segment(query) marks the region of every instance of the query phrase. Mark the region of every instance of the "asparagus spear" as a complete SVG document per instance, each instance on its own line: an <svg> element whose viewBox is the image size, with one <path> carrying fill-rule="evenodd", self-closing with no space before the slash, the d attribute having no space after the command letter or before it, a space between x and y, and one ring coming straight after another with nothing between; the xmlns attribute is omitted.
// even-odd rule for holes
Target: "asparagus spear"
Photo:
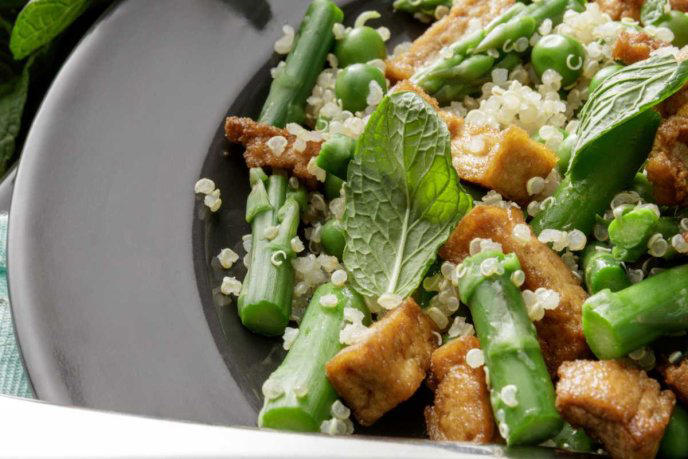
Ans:
<svg viewBox="0 0 688 459"><path fill-rule="evenodd" d="M305 189L288 190L286 175L279 170L269 177L258 167L250 170L252 190L247 201L246 219L252 226L252 244L249 266L238 301L238 312L243 324L254 332L270 336L279 335L283 333L290 316L293 285L293 269L290 262L294 255L290 242L297 232L301 205L305 205Z"/></svg>
<svg viewBox="0 0 688 459"><path fill-rule="evenodd" d="M588 299L583 306L583 330L587 343L596 356L601 359L613 359L621 357L636 349L650 343L661 336L688 329L688 264L667 270L646 279L621 291L613 292L607 289L599 292Z"/></svg>
<svg viewBox="0 0 688 459"><path fill-rule="evenodd" d="M361 296L347 287L337 287L329 283L321 286L315 291L301 323L298 335L281 365L273 372L264 385L266 396L263 407L260 412L258 423L260 427L297 431L319 431L321 422L331 417L330 409L337 396L326 376L324 368L327 361L331 358L343 347L339 340L339 332L343 325L345 308L354 308L363 314L365 323L369 323L370 316ZM335 296L337 304L330 304Z"/></svg>
<svg viewBox="0 0 688 459"><path fill-rule="evenodd" d="M627 188L650 151L660 119L659 115L654 110L647 110L633 118L596 140L595 150L602 152L615 151L614 158L604 155L589 155L584 171L573 174L570 167L565 177L553 195L551 203L538 213L530 224L537 234L547 228L566 230L578 229L587 234L591 232L595 222L596 215L603 213L616 193Z"/></svg>
<svg viewBox="0 0 688 459"><path fill-rule="evenodd" d="M412 14L416 13L420 13L428 16L433 17L438 6L444 6L451 8L452 4L452 0L396 0L393 4L394 10L407 12Z"/></svg>
<svg viewBox="0 0 688 459"><path fill-rule="evenodd" d="M592 230L597 214L602 214L615 194L631 185L635 176L651 149L660 120L659 116L652 108L680 89L688 80L688 63L678 60L672 56L653 56L620 69L601 83L590 96L579 114L580 123L576 131L577 138L565 178L552 197L547 200L549 204L536 216L531 225L537 234L546 228L565 230L578 229L587 234Z"/></svg>
<svg viewBox="0 0 688 459"><path fill-rule="evenodd" d="M527 7L521 3L516 3L482 29L467 35L463 37L449 46L447 52L442 54L448 57L441 56L429 65L421 68L412 76L411 81L422 88L429 94L434 96L442 87L456 85L456 77L452 74L452 70L459 65L468 57L470 53L481 41L485 36L488 33L498 25L505 22L523 12ZM459 84L467 82L459 81Z"/></svg>
<svg viewBox="0 0 688 459"><path fill-rule="evenodd" d="M669 239L680 232L678 219L670 217L660 217L652 208L639 206L627 209L621 214L616 216L610 224L608 229L610 241L613 245L612 253L618 260L634 262L648 251L648 243L655 234L661 234L665 239ZM661 256L668 257L675 255L675 251L667 244L667 251Z"/></svg>
<svg viewBox="0 0 688 459"><path fill-rule="evenodd" d="M260 122L283 128L289 122L302 123L305 117L304 109L307 98L310 94L319 74L322 70L328 53L334 41L332 29L334 24L343 20L343 13L331 0L313 0L309 6L295 37L293 46L286 60L286 65L272 82L269 93L259 118Z"/></svg>
<svg viewBox="0 0 688 459"><path fill-rule="evenodd" d="M501 433L508 445L535 444L552 437L561 430L563 423L555 408L554 388L544 362L533 324L528 317L520 291L510 279L511 274L521 268L517 258L514 254L505 255L499 250L488 250L467 258L459 268L459 289L461 300L469 306L485 359L491 387L491 403Z"/></svg>
<svg viewBox="0 0 688 459"><path fill-rule="evenodd" d="M558 434L552 439L558 448L561 448L569 451L582 452L593 452L595 442L586 434L584 430L575 428L568 423L564 423L564 426Z"/></svg>
<svg viewBox="0 0 688 459"><path fill-rule="evenodd" d="M602 244L596 243L588 245L583 254L583 265L585 281L588 291L592 294L607 288L613 291L618 291L630 286L630 282L628 278L627 274L620 261L613 256L610 250Z"/></svg>
<svg viewBox="0 0 688 459"><path fill-rule="evenodd" d="M658 456L663 458L676 459L688 457L688 413L681 405L677 404L667 426L659 447Z"/></svg>

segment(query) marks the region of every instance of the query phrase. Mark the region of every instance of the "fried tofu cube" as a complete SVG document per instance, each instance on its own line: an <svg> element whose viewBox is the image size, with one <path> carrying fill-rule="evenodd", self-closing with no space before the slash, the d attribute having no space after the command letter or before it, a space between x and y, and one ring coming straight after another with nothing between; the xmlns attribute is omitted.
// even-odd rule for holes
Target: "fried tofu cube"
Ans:
<svg viewBox="0 0 688 459"><path fill-rule="evenodd" d="M386 67L386 76L393 81L399 81L408 79L421 67L427 64L437 57L440 50L461 38L468 29L471 19L479 19L482 25L485 25L503 11L514 3L514 0L455 0L450 12L427 29L420 37L415 40L409 49L388 59Z"/></svg>
<svg viewBox="0 0 688 459"><path fill-rule="evenodd" d="M488 389L483 368L472 368L466 362L466 353L472 349L479 349L479 340L474 336L462 336L445 344L433 352L431 360L431 372L428 384L435 390L434 405L426 407L425 414L427 428L430 439L440 441L465 441L477 443L489 443L494 435L495 427Z"/></svg>
<svg viewBox="0 0 688 459"><path fill-rule="evenodd" d="M386 315L372 326L367 336L362 342L344 348L326 364L327 377L338 394L352 410L360 424L367 426L372 424L388 411L414 394L423 381L430 366L431 354L437 346L437 337L433 335L435 328L434 323L422 311L412 298L408 298L404 303Z"/></svg>
<svg viewBox="0 0 688 459"><path fill-rule="evenodd" d="M640 11L644 0L596 0L596 2L599 6L601 11L609 15L612 20L616 21L624 17L631 18L638 21L640 17Z"/></svg>
<svg viewBox="0 0 688 459"><path fill-rule="evenodd" d="M661 374L667 386L672 389L679 399L684 403L688 404L688 359L684 358L679 362L675 364L667 363L659 368Z"/></svg>
<svg viewBox="0 0 688 459"><path fill-rule="evenodd" d="M678 109L677 113L662 121L658 129L651 152L646 165L648 179L653 185L653 192L658 204L669 205L688 205L688 104Z"/></svg>
<svg viewBox="0 0 688 459"><path fill-rule="evenodd" d="M580 286L580 282L557 254L541 241L530 230L528 238L522 239L514 234L515 225L525 225L525 220L522 212L514 207L506 209L501 207L480 205L475 207L462 219L440 251L440 257L458 264L469 255L470 242L476 238L488 238L501 244L505 253L516 253L526 277L524 287L533 291L541 287L556 291L561 298L558 307L546 311L543 319L535 322L539 342L550 374L554 376L560 364L565 361L585 358L590 355L583 333L581 318L582 305L588 296L585 290ZM529 229L528 225L519 227Z"/></svg>
<svg viewBox="0 0 688 459"><path fill-rule="evenodd" d="M249 118L231 116L226 119L225 126L225 137L232 142L240 143L245 146L244 158L248 167L268 167L291 170L294 176L310 181L311 185L315 183L316 178L308 169L308 164L312 157L318 156L322 141L310 141L304 142L303 149L296 148L297 138L286 129L279 128L266 124L257 122ZM272 137L283 137L286 141L278 154L271 146L269 142Z"/></svg>
<svg viewBox="0 0 688 459"><path fill-rule="evenodd" d="M452 138L451 147L452 163L461 179L495 190L508 199L521 203L527 203L531 198L527 191L527 182L534 177L546 177L558 162L557 156L546 146L532 139L525 130L513 125L500 132L486 126L476 127L465 126L463 134Z"/></svg>
<svg viewBox="0 0 688 459"><path fill-rule="evenodd" d="M655 457L675 404L675 395L669 390L660 391L660 384L642 371L612 360L601 361L579 360L565 363L559 368L559 379L556 389L556 405L564 419L575 426L584 428L587 433L602 442L612 458L637 459Z"/></svg>
<svg viewBox="0 0 688 459"><path fill-rule="evenodd" d="M614 60L620 61L627 65L649 58L651 52L664 46L668 46L670 44L652 37L645 32L635 31L622 31L616 40L612 52L612 56Z"/></svg>

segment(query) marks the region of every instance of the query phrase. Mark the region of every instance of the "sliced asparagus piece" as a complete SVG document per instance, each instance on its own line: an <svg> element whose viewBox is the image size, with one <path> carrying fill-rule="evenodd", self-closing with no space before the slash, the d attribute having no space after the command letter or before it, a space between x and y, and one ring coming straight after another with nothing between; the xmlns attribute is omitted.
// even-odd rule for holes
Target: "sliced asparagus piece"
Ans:
<svg viewBox="0 0 688 459"><path fill-rule="evenodd" d="M333 25L343 20L343 13L331 0L313 0L308 8L295 37L291 51L287 57L285 66L271 84L270 91L259 118L260 122L283 128L289 122L302 123L305 117L304 107L318 76L324 67L326 57L334 42Z"/></svg>
<svg viewBox="0 0 688 459"><path fill-rule="evenodd" d="M261 169L252 169L250 173L252 189L247 202L246 219L252 226L252 243L249 266L238 301L238 312L243 324L254 332L270 336L283 334L291 313L291 305L294 277L291 261L294 255L290 242L297 232L301 205L305 202L305 189L292 190L288 187L286 174L278 171L267 177Z"/></svg>
<svg viewBox="0 0 688 459"><path fill-rule="evenodd" d="M589 298L583 305L583 330L587 343L596 356L601 359L615 359L626 355L630 352L650 343L661 336L683 331L688 329L688 264L664 271L618 292L603 290Z"/></svg>
<svg viewBox="0 0 688 459"><path fill-rule="evenodd" d="M561 430L563 423L556 410L554 389L543 358L534 327L528 316L520 291L510 279L511 274L521 268L518 259L514 254L504 255L501 251L488 250L467 258L459 268L459 289L461 300L469 306L488 370L491 389L491 403L501 434L509 445L536 444L554 436Z"/></svg>
<svg viewBox="0 0 688 459"><path fill-rule="evenodd" d="M330 409L337 396L333 388L327 379L324 366L343 346L339 340L339 333L343 325L345 308L354 308L364 314L364 323L369 323L370 317L363 300L357 293L347 287L337 287L329 283L321 286L315 291L301 323L298 334L282 364L273 372L264 385L264 391L267 395L263 407L260 412L258 424L261 427L295 431L319 431L321 423L332 416Z"/></svg>
<svg viewBox="0 0 688 459"><path fill-rule="evenodd" d="M631 285L626 272L620 261L613 256L610 250L603 245L598 243L594 243L587 246L583 254L583 266L585 281L589 293L593 294L605 289L609 289L613 291L621 290Z"/></svg>

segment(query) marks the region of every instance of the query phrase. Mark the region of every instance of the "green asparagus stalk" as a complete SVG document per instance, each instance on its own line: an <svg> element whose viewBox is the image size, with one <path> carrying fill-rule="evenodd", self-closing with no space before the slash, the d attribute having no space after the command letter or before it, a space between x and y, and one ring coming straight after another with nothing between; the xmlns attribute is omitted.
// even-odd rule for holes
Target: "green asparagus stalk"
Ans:
<svg viewBox="0 0 688 459"><path fill-rule="evenodd" d="M566 9L583 10L583 6L579 0L544 0L526 5L518 2L506 10L482 29L466 35L448 47L441 56L430 64L420 69L412 76L411 81L422 88L441 103L447 103L461 98L476 91L481 86L476 84L489 73L495 61L489 61L487 52L493 50L500 56L510 52L515 42L521 37L530 38L541 23L548 18L555 24L560 22Z"/></svg>
<svg viewBox="0 0 688 459"><path fill-rule="evenodd" d="M460 100L469 95L479 93L484 83L491 80L490 72L494 69L499 68L503 68L509 71L513 70L516 66L522 63L521 58L515 53L508 53L494 65L495 59L486 55L478 55L469 57L460 64L450 71L454 74L452 85L447 84L443 86L436 92L432 95L443 105L455 100Z"/></svg>
<svg viewBox="0 0 688 459"><path fill-rule="evenodd" d="M413 14L418 13L433 17L438 6L444 6L451 8L452 4L452 0L396 0L393 4L394 10L401 11Z"/></svg>
<svg viewBox="0 0 688 459"><path fill-rule="evenodd" d="M630 207L614 218L610 224L608 229L610 242L613 244L612 255L619 260L631 262L636 261L643 255L648 253L648 243L654 234L661 234L667 241L680 232L678 219L670 217L660 217L652 208L640 206ZM676 254L672 247L668 246L663 256L668 258Z"/></svg>
<svg viewBox="0 0 688 459"><path fill-rule="evenodd" d="M491 389L491 404L501 433L508 445L535 444L553 437L561 430L563 423L556 410L554 389L545 365L534 327L528 316L520 291L510 279L511 274L521 268L515 254L504 255L501 251L489 250L467 258L459 268L459 289L461 300L469 306L488 370Z"/></svg>
<svg viewBox="0 0 688 459"><path fill-rule="evenodd" d="M601 359L613 359L621 357L647 344L664 335L688 330L688 264L664 271L618 292L603 290L590 297L583 305L583 330L587 343L596 356Z"/></svg>
<svg viewBox="0 0 688 459"><path fill-rule="evenodd" d="M583 253L583 266L585 281L588 291L592 294L596 293L604 289L609 289L613 291L621 290L631 285L626 272L620 261L613 256L610 249L603 245L598 243L588 244Z"/></svg>
<svg viewBox="0 0 688 459"><path fill-rule="evenodd" d="M286 174L278 171L268 178L260 168L250 170L252 190L247 201L246 219L252 226L252 243L249 266L238 301L238 313L243 324L252 331L269 336L279 335L283 333L291 314L291 305L294 277L291 260L295 255L291 247L290 241L296 234L299 222L300 209L305 203L305 189L293 190L288 188Z"/></svg>
<svg viewBox="0 0 688 459"><path fill-rule="evenodd" d="M575 428L568 423L564 423L564 426L560 432L552 439L557 447L565 450L577 452L593 452L595 444L593 440L587 435L583 429Z"/></svg>
<svg viewBox="0 0 688 459"><path fill-rule="evenodd" d="M316 290L300 325L298 334L282 364L274 371L264 385L265 401L259 415L258 423L260 427L297 431L318 432L322 421L332 417L330 410L333 403L337 398L336 393L326 377L325 364L343 347L339 340L339 334L344 322L344 308L354 308L364 314L364 323L369 323L370 319L368 311L361 296L347 287L337 287L329 283L323 285ZM330 304L335 297L336 303Z"/></svg>
<svg viewBox="0 0 688 459"><path fill-rule="evenodd" d="M678 459L688 457L688 412L678 403L675 407L660 444L658 453L658 457L669 459Z"/></svg>
<svg viewBox="0 0 688 459"><path fill-rule="evenodd" d="M551 199L551 203L539 212L530 224L537 234L547 228L566 230L578 229L588 234L592 231L597 215L602 215L614 196L623 189L627 189L651 148L660 120L659 114L652 110L648 110L632 118L596 140L595 149L600 152L615 152L612 159L608 154L590 154L583 172L572 174L571 167Z"/></svg>
<svg viewBox="0 0 688 459"><path fill-rule="evenodd" d="M434 96L441 88L447 85L451 86L456 84L455 79L451 72L456 67L462 63L469 55L472 50L480 43L487 33L488 33L498 25L507 21L521 13L527 8L521 3L516 3L482 29L467 35L450 45L446 53L427 66L421 68L412 76L411 81L422 88L429 94Z"/></svg>
<svg viewBox="0 0 688 459"><path fill-rule="evenodd" d="M331 0L313 0L309 6L295 37L292 49L287 57L285 66L271 84L270 91L259 118L260 122L283 128L288 122L303 123L305 116L305 104L320 73L323 69L327 54L335 41L332 30L334 24L343 20L343 13Z"/></svg>

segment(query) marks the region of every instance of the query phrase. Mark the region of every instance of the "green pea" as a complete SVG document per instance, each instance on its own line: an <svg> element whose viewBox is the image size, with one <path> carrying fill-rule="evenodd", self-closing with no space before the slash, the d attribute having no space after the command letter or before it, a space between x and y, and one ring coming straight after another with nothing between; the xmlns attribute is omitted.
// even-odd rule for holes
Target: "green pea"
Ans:
<svg viewBox="0 0 688 459"><path fill-rule="evenodd" d="M659 27L664 27L669 29L674 33L674 37L672 44L680 48L688 44L688 14L676 10L672 10L667 13L657 25Z"/></svg>
<svg viewBox="0 0 688 459"><path fill-rule="evenodd" d="M341 260L345 244L345 233L344 229L339 221L335 219L331 219L324 224L321 229L321 243L324 250L327 254L335 256Z"/></svg>
<svg viewBox="0 0 688 459"><path fill-rule="evenodd" d="M372 65L359 63L351 65L340 71L336 79L335 86L335 91L336 97L342 101L343 109L353 112L361 111L366 109L368 105L367 100L370 90L370 83L373 81L377 82L384 92L386 91L386 82L382 71Z"/></svg>
<svg viewBox="0 0 688 459"><path fill-rule="evenodd" d="M684 458L688 456L688 413L681 406L676 405L670 421L665 430L664 436L661 441L658 454L659 457L672 458Z"/></svg>
<svg viewBox="0 0 688 459"><path fill-rule="evenodd" d="M375 59L386 59L387 55L385 44L379 33L373 28L366 26L362 26L351 29L341 40L338 40L335 46L335 55L338 61L339 67L343 68L356 63L366 63Z"/></svg>
<svg viewBox="0 0 688 459"><path fill-rule="evenodd" d="M556 154L558 157L557 168L561 175L564 175L567 171L572 153L577 141L577 137L574 133L566 137L561 143L557 149Z"/></svg>
<svg viewBox="0 0 688 459"><path fill-rule="evenodd" d="M342 179L346 179L348 165L353 155L355 147L355 140L343 134L335 134L328 140L321 145L321 148L316 160L316 164L321 168L327 172L335 175Z"/></svg>
<svg viewBox="0 0 688 459"><path fill-rule="evenodd" d="M562 75L562 87L567 87L575 83L582 73L585 56L585 49L578 41L568 36L557 34L553 34L542 37L534 47L531 53L531 62L538 76L542 77L546 70L551 69Z"/></svg>
<svg viewBox="0 0 688 459"><path fill-rule="evenodd" d="M601 83L619 70L623 68L623 66L618 64L614 64L603 68L596 72L589 85L589 93L592 93L595 89L601 85Z"/></svg>

